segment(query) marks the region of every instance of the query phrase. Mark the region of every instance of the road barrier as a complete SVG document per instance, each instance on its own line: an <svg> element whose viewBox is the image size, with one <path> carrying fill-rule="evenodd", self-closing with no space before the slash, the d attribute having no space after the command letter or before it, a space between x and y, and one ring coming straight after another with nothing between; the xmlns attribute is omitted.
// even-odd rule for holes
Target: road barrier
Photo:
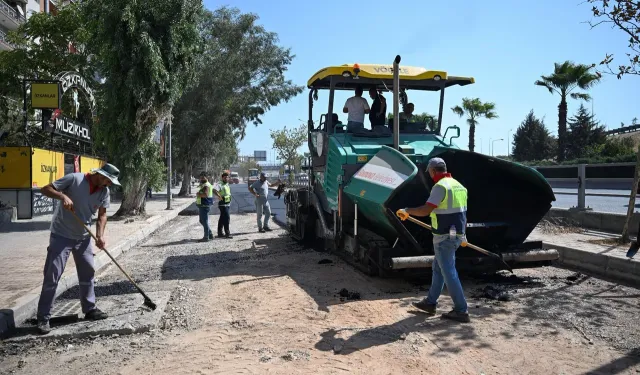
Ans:
<svg viewBox="0 0 640 375"><path fill-rule="evenodd" d="M554 194L561 195L577 195L577 205L574 207L581 210L587 209L586 202L586 196L622 198L630 199L630 194L602 193L587 193L587 184L593 188L597 185L605 189L627 189L631 190L633 181L633 174L635 170L635 163L612 163L610 164L586 164L551 166L538 166L532 167L539 171L552 185L566 185L562 188L576 188L578 192L572 192L554 191ZM558 186L553 186L556 188L561 188Z"/></svg>

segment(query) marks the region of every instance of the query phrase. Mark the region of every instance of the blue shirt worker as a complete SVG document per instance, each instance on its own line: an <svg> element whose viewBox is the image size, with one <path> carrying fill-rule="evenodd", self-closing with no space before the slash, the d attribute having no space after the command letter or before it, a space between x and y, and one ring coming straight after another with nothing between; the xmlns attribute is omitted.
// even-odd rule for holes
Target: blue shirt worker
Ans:
<svg viewBox="0 0 640 375"><path fill-rule="evenodd" d="M94 258L90 235L78 221L78 217L87 227L91 226L93 214L98 213L95 245L101 249L105 249L105 228L107 220L106 211L110 204L110 195L109 188L112 184L120 186L118 179L120 172L116 167L106 163L101 169L94 169L89 173L70 173L42 188L41 194L63 202L55 208L50 228L51 232L44 269L44 278L37 311L38 331L44 335L51 331L49 321L57 287L66 265L69 255L73 254L79 282L81 307L86 319L93 320L107 319L107 315L96 307L94 287Z"/></svg>
<svg viewBox="0 0 640 375"><path fill-rule="evenodd" d="M229 227L230 223L231 190L228 181L229 174L225 172L221 176L222 182L220 186L220 191L216 191L215 193L218 199L219 199L218 206L220 213L218 224L218 233L217 238L232 238ZM225 233L223 236L223 227Z"/></svg>
<svg viewBox="0 0 640 375"><path fill-rule="evenodd" d="M464 239L466 226L467 196L467 189L448 173L445 161L440 158L432 158L428 164L428 173L435 183L426 204L420 207L400 209L397 214L404 222L409 216L431 216L435 259L432 266L432 282L427 297L419 302L413 302L414 306L432 315L436 314L437 301L445 284L454 303L454 309L448 313L442 315L443 318L464 322L470 322L467 305L463 291L455 266L455 254Z"/></svg>
<svg viewBox="0 0 640 375"><path fill-rule="evenodd" d="M271 213L271 209L268 200L268 192L270 186L277 186L281 183L279 180L272 185L267 181L265 173L260 173L259 179L247 188L255 196L255 200L257 216L257 223L259 232L262 233L266 231L271 231L268 224ZM262 218L264 214L264 224L263 226Z"/></svg>
<svg viewBox="0 0 640 375"><path fill-rule="evenodd" d="M199 210L199 223L203 226L204 232L204 237L198 241L200 242L206 242L213 239L213 234L209 226L209 215L213 201L213 187L206 177L206 173L202 172L200 176L200 183L198 192L196 195L196 205Z"/></svg>

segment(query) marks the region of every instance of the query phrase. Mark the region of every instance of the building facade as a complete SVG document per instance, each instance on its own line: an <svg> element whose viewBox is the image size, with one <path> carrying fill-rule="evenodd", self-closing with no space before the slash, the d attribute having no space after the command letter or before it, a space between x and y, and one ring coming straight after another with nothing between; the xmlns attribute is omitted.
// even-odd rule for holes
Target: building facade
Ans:
<svg viewBox="0 0 640 375"><path fill-rule="evenodd" d="M32 14L42 12L51 13L55 15L60 7L73 2L72 0L0 0L0 51L12 50L14 47L8 42L7 37L8 32L17 30L19 26L25 22Z"/></svg>

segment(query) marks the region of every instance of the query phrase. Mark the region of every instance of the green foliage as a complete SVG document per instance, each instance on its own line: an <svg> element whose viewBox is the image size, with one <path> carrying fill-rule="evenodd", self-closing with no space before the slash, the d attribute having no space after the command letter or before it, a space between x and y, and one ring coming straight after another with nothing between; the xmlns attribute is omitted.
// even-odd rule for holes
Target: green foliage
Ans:
<svg viewBox="0 0 640 375"><path fill-rule="evenodd" d="M413 114L414 119L413 121L417 123L425 123L430 130L435 131L437 127L437 116L430 114L426 112L424 112L417 114ZM393 113L389 113L387 116L387 119L392 121L393 119Z"/></svg>
<svg viewBox="0 0 640 375"><path fill-rule="evenodd" d="M8 33L10 42L16 46L13 50L0 52L0 134L5 133L4 145L24 145L24 123L22 114L23 96L23 79L52 79L59 73L66 71L76 71L85 78L90 86L96 87L98 83L92 80L95 71L93 62L89 58L89 52L81 47L89 40L80 6L75 4L71 4L60 9L57 15L38 13L34 14L14 32ZM85 123L92 118L87 105L82 105L79 116ZM63 114L71 109L69 101L72 93L68 92L63 101ZM38 126L27 129L29 137L39 134ZM31 122L36 118L28 100L28 117ZM69 50L69 44L79 47L75 54ZM85 99L80 95L81 100Z"/></svg>
<svg viewBox="0 0 640 375"><path fill-rule="evenodd" d="M479 98L463 98L462 106L456 106L451 108L453 112L460 117L467 116L467 123L469 126L469 151L473 152L475 148L475 128L478 124L478 119L482 118L491 119L498 118L495 103L490 102L482 103Z"/></svg>
<svg viewBox="0 0 640 375"><path fill-rule="evenodd" d="M261 123L261 116L273 106L286 102L302 91L303 87L295 85L289 80L285 79L284 74L294 58L290 50L279 46L277 34L267 31L257 23L258 15L241 13L238 9L223 7L213 12L205 11L199 29L201 36L204 41L203 52L198 61L198 75L173 110L177 125L175 135L178 158L188 163L211 155L221 142L244 137L247 123L252 122L257 125Z"/></svg>
<svg viewBox="0 0 640 375"><path fill-rule="evenodd" d="M546 88L551 94L556 93L560 95L561 99L558 109L558 138L557 159L561 161L565 160L566 156L567 141L566 137L567 129L567 95L574 99L589 101L590 97L587 93L581 92L572 92L576 89L587 90L596 84L600 82L601 77L599 73L592 73L593 65L576 64L570 61L565 61L564 63L554 63L554 72L550 75L543 75L540 80L535 81L534 84Z"/></svg>
<svg viewBox="0 0 640 375"><path fill-rule="evenodd" d="M588 156L594 156L601 155L594 151L604 145L606 140L605 131L605 127L599 124L582 104L573 118L568 119L569 128L567 134L566 158L571 159L576 159Z"/></svg>
<svg viewBox="0 0 640 375"><path fill-rule="evenodd" d="M240 166L239 175L243 177L248 177L248 170L251 169L257 169L260 167L259 166L255 160L250 159L241 163L240 162Z"/></svg>
<svg viewBox="0 0 640 375"><path fill-rule="evenodd" d="M105 144L110 153L110 159L121 169L125 198L118 214L142 211L144 195L140 194L148 182L155 182L154 176L159 169L158 154L149 153L148 145L153 130L159 121L170 116L172 107L182 94L184 88L193 77L201 40L197 27L202 13L202 0L156 0L152 2L121 0L91 0L82 3L90 37L86 46L94 55L100 72L106 79L101 91L100 124L95 131L95 139ZM126 194L131 194L135 199L126 199Z"/></svg>
<svg viewBox="0 0 640 375"><path fill-rule="evenodd" d="M621 155L613 157L596 156L596 157L567 160L559 163L557 161L549 160L536 160L521 162L521 164L532 166L543 166L566 165L589 164L600 164L617 163L621 163L636 162L636 154L628 154L626 155Z"/></svg>
<svg viewBox="0 0 640 375"><path fill-rule="evenodd" d="M623 32L624 36L629 38L628 43L629 52L626 54L628 58L629 62L618 66L618 71L614 72L610 66L614 58L613 54L607 54L599 65L604 66L606 73L615 74L619 80L624 74L636 75L640 75L640 2L631 0L587 0L593 5L592 12L594 17L601 20L594 22L590 22L591 28L603 24L609 24Z"/></svg>
<svg viewBox="0 0 640 375"><path fill-rule="evenodd" d="M532 109L525 119L517 129L513 141L513 159L519 162L533 160L544 160L552 157L555 153L556 141L544 124L544 120L535 117Z"/></svg>
<svg viewBox="0 0 640 375"><path fill-rule="evenodd" d="M633 138L623 138L619 139L608 137L602 143L590 146L587 150L585 154L588 157L594 158L603 157L622 157L635 154Z"/></svg>
<svg viewBox="0 0 640 375"><path fill-rule="evenodd" d="M303 124L296 128L289 129L285 126L283 129L277 130L270 130L270 135L273 141L273 147L277 152L280 159L284 161L284 164L289 165L294 164L297 159L299 159L298 149L306 142L308 137L306 124Z"/></svg>

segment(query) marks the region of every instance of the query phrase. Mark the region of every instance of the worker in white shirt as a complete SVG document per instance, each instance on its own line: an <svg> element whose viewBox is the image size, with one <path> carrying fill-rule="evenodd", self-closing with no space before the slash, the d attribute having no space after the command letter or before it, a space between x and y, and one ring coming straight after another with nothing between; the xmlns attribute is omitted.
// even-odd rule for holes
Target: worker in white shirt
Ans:
<svg viewBox="0 0 640 375"><path fill-rule="evenodd" d="M364 122L365 114L370 114L370 108L366 99L362 97L363 89L361 86L357 86L355 90L355 96L348 98L344 106L343 112L348 114L347 132L357 133L359 129L364 130Z"/></svg>

